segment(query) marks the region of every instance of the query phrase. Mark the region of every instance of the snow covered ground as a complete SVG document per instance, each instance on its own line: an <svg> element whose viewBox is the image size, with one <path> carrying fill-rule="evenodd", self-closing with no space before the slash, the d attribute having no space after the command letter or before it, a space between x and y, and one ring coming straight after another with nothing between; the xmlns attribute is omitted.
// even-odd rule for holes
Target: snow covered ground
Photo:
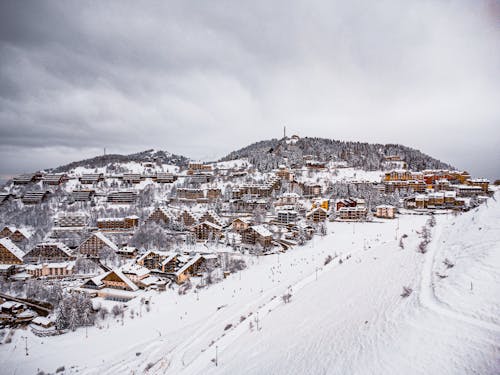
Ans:
<svg viewBox="0 0 500 375"><path fill-rule="evenodd" d="M181 296L173 289L159 294L148 292L151 299L151 311L147 312L138 299L128 302L129 310L141 311L142 317L130 318L128 311L125 315L124 324L111 318L96 327L85 329L57 337L39 338L27 331L16 331L11 344L0 344L0 361L2 373L33 374L38 369L52 372L64 365L67 373L94 374L150 374L464 374L499 374L500 367L500 203L490 198L488 205L458 216L439 214L427 254L415 252L420 239L417 232L427 220L426 215L402 215L400 219L368 223L328 223L328 236L318 237L303 247L297 247L283 254L247 259L248 268L209 288ZM414 291L407 299L400 296L403 286L410 286ZM29 356L25 355L23 336L28 337ZM291 303L284 304L282 295L292 293ZM455 265L449 269L442 263L446 257ZM407 234L402 250L398 245L402 234ZM328 254L335 257L329 264L323 265Z"/></svg>

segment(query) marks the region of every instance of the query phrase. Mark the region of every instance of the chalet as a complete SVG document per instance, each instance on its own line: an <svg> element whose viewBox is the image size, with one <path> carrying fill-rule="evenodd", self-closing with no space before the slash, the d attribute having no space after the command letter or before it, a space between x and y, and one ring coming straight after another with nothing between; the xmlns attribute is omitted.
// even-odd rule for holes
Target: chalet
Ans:
<svg viewBox="0 0 500 375"><path fill-rule="evenodd" d="M6 238L0 238L0 264L8 264L6 265L15 264L22 264L23 262L24 252L15 245L10 239Z"/></svg>
<svg viewBox="0 0 500 375"><path fill-rule="evenodd" d="M246 230L251 224L251 218L244 217L240 217L235 219L234 219L231 225L232 230L236 231L237 232L242 232Z"/></svg>
<svg viewBox="0 0 500 375"><path fill-rule="evenodd" d="M304 197L319 197L321 194L323 189L322 188L320 184L306 183L302 184L302 189Z"/></svg>
<svg viewBox="0 0 500 375"><path fill-rule="evenodd" d="M121 268L121 272L133 282L137 285L140 281L150 276L151 271L148 268L141 266L137 264L131 264L124 266Z"/></svg>
<svg viewBox="0 0 500 375"><path fill-rule="evenodd" d="M27 265L24 270L30 275L35 278L41 277L54 278L62 278L72 276L74 272L74 267L75 263L74 261L54 263L33 264Z"/></svg>
<svg viewBox="0 0 500 375"><path fill-rule="evenodd" d="M243 231L242 236L242 243L254 245L255 244L259 244L265 248L270 247L272 240L272 233L268 229L261 225L255 225L250 227Z"/></svg>
<svg viewBox="0 0 500 375"><path fill-rule="evenodd" d="M35 174L24 174L13 178L13 184L16 185L25 185L36 181L36 177Z"/></svg>
<svg viewBox="0 0 500 375"><path fill-rule="evenodd" d="M326 168L326 163L321 161L313 160L306 160L305 163L306 167L310 169L317 170L327 169Z"/></svg>
<svg viewBox="0 0 500 375"><path fill-rule="evenodd" d="M96 232L92 234L91 233L90 237L83 241L78 248L78 252L83 255L90 257L98 257L101 250L105 248L108 248L116 252L118 251L118 246L109 239L101 232Z"/></svg>
<svg viewBox="0 0 500 375"><path fill-rule="evenodd" d="M174 273L177 283L180 284L186 281L189 277L197 274L204 263L204 259L201 255L197 254L186 263Z"/></svg>
<svg viewBox="0 0 500 375"><path fill-rule="evenodd" d="M0 262L0 278L8 278L16 273L16 265L12 264L1 264ZM0 254L2 250L0 245ZM1 258L1 253L0 256Z"/></svg>
<svg viewBox="0 0 500 375"><path fill-rule="evenodd" d="M222 195L221 189L219 188L208 188L206 192L206 196L208 200L215 200L221 197Z"/></svg>
<svg viewBox="0 0 500 375"><path fill-rule="evenodd" d="M208 210L200 217L199 222L207 221L222 227L226 224L224 222L217 213L212 210Z"/></svg>
<svg viewBox="0 0 500 375"><path fill-rule="evenodd" d="M196 216L192 213L190 211L184 210L181 214L179 218L179 220L184 226L189 227L193 226L198 220Z"/></svg>
<svg viewBox="0 0 500 375"><path fill-rule="evenodd" d="M116 252L116 254L124 258L132 259L136 257L138 253L138 249L136 247L130 246L125 246L121 248L119 248Z"/></svg>
<svg viewBox="0 0 500 375"><path fill-rule="evenodd" d="M54 326L55 324L54 320L47 318L48 317L36 316L31 322L32 325L36 326L41 328L48 329Z"/></svg>
<svg viewBox="0 0 500 375"><path fill-rule="evenodd" d="M322 222L326 220L327 218L327 210L321 207L317 207L312 210L308 213L307 212L306 218L314 222Z"/></svg>
<svg viewBox="0 0 500 375"><path fill-rule="evenodd" d="M487 179L482 178L480 179L469 179L466 183L472 186L479 187L481 188L484 193L488 193L489 191L489 187L490 181Z"/></svg>
<svg viewBox="0 0 500 375"><path fill-rule="evenodd" d="M160 265L161 267L161 271L167 273L174 273L176 269L178 269L189 260L184 258L185 257L177 253L169 253L168 257L162 261Z"/></svg>
<svg viewBox="0 0 500 375"><path fill-rule="evenodd" d="M130 291L137 291L139 288L126 276L119 270L112 270L106 274L100 280L105 287L114 289Z"/></svg>
<svg viewBox="0 0 500 375"><path fill-rule="evenodd" d="M198 200L196 199L204 198L204 195L203 190L194 188L178 188L177 191L177 198L183 200Z"/></svg>
<svg viewBox="0 0 500 375"><path fill-rule="evenodd" d="M135 229L139 224L139 217L134 215L133 215L122 218L101 218L97 219L97 227L102 231L112 232L117 231L126 231Z"/></svg>
<svg viewBox="0 0 500 375"><path fill-rule="evenodd" d="M104 181L104 177L103 173L94 173L90 174L82 174L82 175L79 179L80 183L83 185L93 185L98 183L102 181Z"/></svg>
<svg viewBox="0 0 500 375"><path fill-rule="evenodd" d="M134 203L137 197L136 193L132 191L120 191L116 192L110 192L107 198L108 202L118 204L127 204Z"/></svg>
<svg viewBox="0 0 500 375"><path fill-rule="evenodd" d="M339 211L341 208L346 207L356 207L361 206L362 208L365 204L365 203L364 199L352 198L349 198L345 199L341 199L337 200L335 205L336 211Z"/></svg>
<svg viewBox="0 0 500 375"><path fill-rule="evenodd" d="M191 229L195 235L197 240L207 240L210 238L214 239L216 236L220 236L222 232L222 228L220 226L208 221L204 221L199 224L195 225Z"/></svg>
<svg viewBox="0 0 500 375"><path fill-rule="evenodd" d="M173 219L172 215L168 212L166 208L161 207L157 207L149 216L146 221L147 222L154 222L161 225L166 225L170 224Z"/></svg>
<svg viewBox="0 0 500 375"><path fill-rule="evenodd" d="M463 184L458 184L453 186L453 187L457 194L458 195L462 197L471 197L481 195L485 194L484 193L483 188L480 186L469 185Z"/></svg>
<svg viewBox="0 0 500 375"><path fill-rule="evenodd" d="M189 168L188 175L191 170L191 175L194 171L211 171L212 169L211 165L207 165L201 162L190 162L188 165L188 170Z"/></svg>
<svg viewBox="0 0 500 375"><path fill-rule="evenodd" d="M127 183L136 184L140 183L142 179L142 176L139 174L130 173L126 174L123 174L122 178L123 182Z"/></svg>
<svg viewBox="0 0 500 375"><path fill-rule="evenodd" d="M43 185L53 186L57 186L62 184L69 180L66 174L47 174L43 176L42 181Z"/></svg>
<svg viewBox="0 0 500 375"><path fill-rule="evenodd" d="M9 237L15 232L16 228L12 226L5 226L0 232L0 238L7 238Z"/></svg>
<svg viewBox="0 0 500 375"><path fill-rule="evenodd" d="M40 204L46 200L49 194L49 192L45 191L38 191L34 192L26 192L22 198L22 203L27 204Z"/></svg>
<svg viewBox="0 0 500 375"><path fill-rule="evenodd" d="M192 184L200 184L209 183L213 180L213 176L212 174L204 173L195 173L189 176L188 182Z"/></svg>
<svg viewBox="0 0 500 375"><path fill-rule="evenodd" d="M293 210L281 210L277 212L277 222L280 224L288 224L296 222L298 218L298 214L297 211Z"/></svg>
<svg viewBox="0 0 500 375"><path fill-rule="evenodd" d="M31 237L32 233L29 230L17 228L10 236L9 238L14 242L19 243L23 243L28 241Z"/></svg>
<svg viewBox="0 0 500 375"><path fill-rule="evenodd" d="M156 269L162 269L162 262L169 257L172 253L151 250L142 255L137 261L137 265L138 264L151 270Z"/></svg>
<svg viewBox="0 0 500 375"><path fill-rule="evenodd" d="M57 216L56 221L55 219L55 224L60 227L83 227L87 226L89 220L87 214L80 212L60 212Z"/></svg>
<svg viewBox="0 0 500 375"><path fill-rule="evenodd" d="M367 211L366 207L360 206L357 206L353 207L344 207L340 208L337 212L337 215L338 219L343 220L366 220L368 211Z"/></svg>
<svg viewBox="0 0 500 375"><path fill-rule="evenodd" d="M72 197L75 202L84 202L91 201L93 197L94 195L95 197L95 190L85 189L76 189L78 190L73 190L71 194Z"/></svg>
<svg viewBox="0 0 500 375"><path fill-rule="evenodd" d="M158 183L173 183L176 179L176 178L172 173L158 172L155 177L154 180Z"/></svg>
<svg viewBox="0 0 500 375"><path fill-rule="evenodd" d="M381 218L389 218L391 219L395 217L396 209L394 206L390 205L379 205L377 206L376 207L376 215L374 216Z"/></svg>
<svg viewBox="0 0 500 375"><path fill-rule="evenodd" d="M35 246L24 255L23 259L25 263L39 263L46 262L51 263L64 262L69 261L75 259L71 251L65 244L58 242L47 242L45 243L40 243Z"/></svg>

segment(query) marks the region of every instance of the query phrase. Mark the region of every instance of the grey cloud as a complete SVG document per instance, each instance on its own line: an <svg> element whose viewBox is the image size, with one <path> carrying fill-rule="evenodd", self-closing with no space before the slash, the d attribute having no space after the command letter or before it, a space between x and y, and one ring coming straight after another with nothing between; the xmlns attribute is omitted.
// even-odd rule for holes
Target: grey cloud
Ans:
<svg viewBox="0 0 500 375"><path fill-rule="evenodd" d="M260 139L280 136L283 124L302 135L377 142L396 142L419 148L453 164L471 169L474 174L500 175L498 167L485 166L485 160L499 160L499 139L500 101L498 68L500 62L499 31L487 2L395 1L369 2L356 1L291 1L238 3L231 1L199 2L172 1L139 3L131 1L110 2L4 1L0 3L0 151L3 156L0 172L29 168L30 161L16 162L16 150L35 150L37 157L31 164L34 169L65 163L67 155L77 158L106 147L117 152L133 152L152 147L160 148L194 157L218 157L235 148ZM485 149L488 157L475 156Z"/></svg>

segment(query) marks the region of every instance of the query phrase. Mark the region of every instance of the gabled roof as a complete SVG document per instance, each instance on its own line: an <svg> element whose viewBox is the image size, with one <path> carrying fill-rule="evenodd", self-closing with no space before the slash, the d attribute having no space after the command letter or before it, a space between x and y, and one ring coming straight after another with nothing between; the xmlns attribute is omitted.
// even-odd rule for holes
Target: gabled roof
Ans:
<svg viewBox="0 0 500 375"><path fill-rule="evenodd" d="M139 289L128 277L123 274L121 270L115 269L116 270L112 270L105 274L101 279L101 281L105 279L107 277L112 274L114 274L126 284L132 291L136 291Z"/></svg>
<svg viewBox="0 0 500 375"><path fill-rule="evenodd" d="M0 245L4 246L7 250L11 253L22 262L23 260L24 255L25 255L23 251L16 246L10 239L6 238L1 238L0 241Z"/></svg>
<svg viewBox="0 0 500 375"><path fill-rule="evenodd" d="M199 254L197 254L192 258L177 271L175 273L176 276L178 276L182 274L186 271L203 257Z"/></svg>
<svg viewBox="0 0 500 375"><path fill-rule="evenodd" d="M267 237L272 236L272 234L267 228L262 225L254 225L256 226L251 226L250 229L254 230L256 233L263 237Z"/></svg>
<svg viewBox="0 0 500 375"><path fill-rule="evenodd" d="M206 225L213 228L213 229L218 230L222 230L222 227L211 222L207 221L203 221L202 223L197 224L193 226L193 228L201 226Z"/></svg>
<svg viewBox="0 0 500 375"><path fill-rule="evenodd" d="M115 244L109 239L101 232L96 232L92 234L98 238L114 251L118 251L119 250L116 244Z"/></svg>

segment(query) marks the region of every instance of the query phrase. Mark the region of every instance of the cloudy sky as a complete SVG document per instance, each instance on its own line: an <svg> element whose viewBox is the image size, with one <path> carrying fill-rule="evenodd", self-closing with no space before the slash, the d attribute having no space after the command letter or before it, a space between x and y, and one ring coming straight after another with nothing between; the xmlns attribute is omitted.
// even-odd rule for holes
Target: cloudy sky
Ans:
<svg viewBox="0 0 500 375"><path fill-rule="evenodd" d="M163 149L195 158L212 159L255 141L281 136L283 125L298 135L386 143L401 143L416 148L479 176L500 178L500 0L412 1L389 0L263 1L28 1L0 1L0 175L9 175L57 165L102 153L104 147L111 153L129 153L151 148Z"/></svg>

